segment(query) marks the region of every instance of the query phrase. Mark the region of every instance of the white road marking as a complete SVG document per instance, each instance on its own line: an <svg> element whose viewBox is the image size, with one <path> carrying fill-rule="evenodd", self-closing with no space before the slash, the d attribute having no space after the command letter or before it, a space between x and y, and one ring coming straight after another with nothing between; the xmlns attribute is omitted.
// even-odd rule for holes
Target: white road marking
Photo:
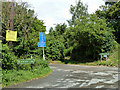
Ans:
<svg viewBox="0 0 120 90"><path fill-rule="evenodd" d="M65 71L73 71L71 70L62 70Z"/></svg>
<svg viewBox="0 0 120 90"><path fill-rule="evenodd" d="M78 80L75 81L84 81L86 80L82 80L78 79Z"/></svg>
<svg viewBox="0 0 120 90"><path fill-rule="evenodd" d="M104 76L111 75L109 73L99 72L95 73L90 73L93 75L99 75Z"/></svg>
<svg viewBox="0 0 120 90"><path fill-rule="evenodd" d="M57 69L57 71L64 71L61 69Z"/></svg>
<svg viewBox="0 0 120 90"><path fill-rule="evenodd" d="M106 80L104 79L94 79L90 80L91 81L87 84L89 85L94 84L101 82L104 82Z"/></svg>
<svg viewBox="0 0 120 90"><path fill-rule="evenodd" d="M59 84L54 84L56 85L51 85L54 87L59 86Z"/></svg>
<svg viewBox="0 0 120 90"><path fill-rule="evenodd" d="M113 74L113 79L111 79L110 81L106 81L103 83L112 84L118 81L118 74L114 75Z"/></svg>
<svg viewBox="0 0 120 90"><path fill-rule="evenodd" d="M104 86L105 85L101 85L101 86L94 87L97 88L103 88Z"/></svg>
<svg viewBox="0 0 120 90"><path fill-rule="evenodd" d="M78 87L88 86L86 82L85 82L83 83Z"/></svg>

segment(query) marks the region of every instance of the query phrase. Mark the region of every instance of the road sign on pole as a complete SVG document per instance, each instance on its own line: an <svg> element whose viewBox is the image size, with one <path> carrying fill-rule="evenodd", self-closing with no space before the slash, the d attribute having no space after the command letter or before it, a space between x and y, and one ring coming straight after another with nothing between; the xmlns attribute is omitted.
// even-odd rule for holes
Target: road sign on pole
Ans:
<svg viewBox="0 0 120 90"><path fill-rule="evenodd" d="M46 44L44 43L38 42L38 47L46 47Z"/></svg>
<svg viewBox="0 0 120 90"><path fill-rule="evenodd" d="M39 32L39 36L40 40L41 43L45 43L45 36L44 32Z"/></svg>
<svg viewBox="0 0 120 90"><path fill-rule="evenodd" d="M45 40L45 36L44 32L39 32L40 43L39 41L38 43L38 47L42 47L43 49L43 60L45 60L44 49L45 46L46 48Z"/></svg>

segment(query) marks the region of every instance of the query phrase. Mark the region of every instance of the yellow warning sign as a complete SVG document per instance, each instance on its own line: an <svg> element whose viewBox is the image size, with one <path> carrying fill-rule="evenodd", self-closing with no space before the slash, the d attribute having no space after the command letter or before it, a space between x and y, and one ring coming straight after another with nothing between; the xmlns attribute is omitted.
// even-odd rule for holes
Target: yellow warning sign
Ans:
<svg viewBox="0 0 120 90"><path fill-rule="evenodd" d="M17 41L17 31L6 30L6 41Z"/></svg>

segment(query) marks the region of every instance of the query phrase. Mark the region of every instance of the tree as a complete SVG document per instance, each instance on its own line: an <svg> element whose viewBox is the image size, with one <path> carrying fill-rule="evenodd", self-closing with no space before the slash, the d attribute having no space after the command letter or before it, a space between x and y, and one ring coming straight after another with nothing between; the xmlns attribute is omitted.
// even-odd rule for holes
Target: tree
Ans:
<svg viewBox="0 0 120 90"><path fill-rule="evenodd" d="M55 30L57 34L58 35L62 35L65 31L67 26L64 22L63 24L59 25L61 24L57 24L55 28Z"/></svg>
<svg viewBox="0 0 120 90"><path fill-rule="evenodd" d="M116 39L117 42L120 43L120 28L119 30L120 26L120 19L119 21L120 17L119 19L120 13L120 1L112 5L110 4L106 6L101 6L101 10L97 10L96 13L96 15L100 18L105 18L106 20L107 26L113 28L114 28L115 31L112 33L115 35Z"/></svg>
<svg viewBox="0 0 120 90"><path fill-rule="evenodd" d="M71 56L72 60L76 60L79 61L83 60L83 62L91 60L94 61L92 60L97 60L99 56L99 53L103 52L107 52L111 51L114 47L115 41L114 42L114 37L112 33L113 30L110 28L108 28L106 23L105 19L100 19L94 14L92 14L88 16L83 16L79 19L75 21L75 26L73 27L72 25L70 28L70 32L69 30L71 37L70 35L69 42L71 49L70 47Z"/></svg>
<svg viewBox="0 0 120 90"><path fill-rule="evenodd" d="M79 0L74 7L72 4L70 7L70 12L72 15L72 19L70 20L68 20L69 25L74 25L74 21L82 16L84 16L88 15L88 10L87 12L88 6L86 5L82 5L84 4L80 1L82 0Z"/></svg>
<svg viewBox="0 0 120 90"><path fill-rule="evenodd" d="M29 55L31 51L37 49L37 44L39 41L39 32L44 32L46 31L46 27L44 26L44 22L42 20L38 20L34 13L34 10L26 9L29 7L27 3L20 3L22 4L15 3L14 8L14 29L12 30L17 31L17 42L13 42L13 52L15 52L15 53L19 58L22 54L22 56L26 56L27 57L26 53L27 54ZM6 37L6 30L10 29L9 28L10 18L9 19L10 15L10 2L3 2L3 6L1 7L3 7L2 16L2 28L3 26L2 31L3 41L2 43L4 44L9 43L5 41ZM9 8L6 8L7 7Z"/></svg>
<svg viewBox="0 0 120 90"><path fill-rule="evenodd" d="M57 24L54 31L53 28L50 28L50 31L48 35L47 36L47 44L46 51L46 55L49 59L56 60L63 60L65 55L64 52L65 47L64 44L65 40L64 39L64 34L66 31L66 29L67 25L63 24Z"/></svg>

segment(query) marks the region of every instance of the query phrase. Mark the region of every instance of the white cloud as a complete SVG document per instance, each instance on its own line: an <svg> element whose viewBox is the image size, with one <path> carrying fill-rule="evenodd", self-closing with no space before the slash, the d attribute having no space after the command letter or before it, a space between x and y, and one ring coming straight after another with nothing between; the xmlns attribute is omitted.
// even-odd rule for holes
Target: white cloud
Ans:
<svg viewBox="0 0 120 90"><path fill-rule="evenodd" d="M42 20L41 19L46 23L44 24L48 27L46 28L47 30L48 31L50 27L54 27L56 25L52 25L55 24L67 22L65 21L68 20L71 18L71 14L69 12L70 7L71 3L73 5L75 5L78 0L21 0L23 1L27 1L35 11L36 14L37 12L38 19ZM88 4L88 12L91 13L96 12L94 11L98 9L100 5L104 4L104 1L102 0L81 0L84 4Z"/></svg>
<svg viewBox="0 0 120 90"><path fill-rule="evenodd" d="M45 28L47 29L46 33L50 32L48 31L50 27L53 27L52 23L53 25L54 21L51 17L50 17L46 17L42 19L47 22L44 23L46 24L44 25L49 26Z"/></svg>

